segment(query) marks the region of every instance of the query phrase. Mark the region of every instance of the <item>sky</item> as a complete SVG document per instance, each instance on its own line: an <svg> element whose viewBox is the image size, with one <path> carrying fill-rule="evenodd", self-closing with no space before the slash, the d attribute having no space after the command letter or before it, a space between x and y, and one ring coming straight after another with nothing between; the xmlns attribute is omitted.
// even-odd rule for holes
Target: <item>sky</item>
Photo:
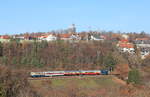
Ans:
<svg viewBox="0 0 150 97"><path fill-rule="evenodd" d="M98 30L98 31L102 30L111 31L132 32L139 32L144 31L149 33L150 31L150 26L149 28L150 20L150 0L0 0L0 34L13 34L29 32L47 32L53 30L64 29L68 28L70 24L76 24L77 30L77 31Z"/></svg>

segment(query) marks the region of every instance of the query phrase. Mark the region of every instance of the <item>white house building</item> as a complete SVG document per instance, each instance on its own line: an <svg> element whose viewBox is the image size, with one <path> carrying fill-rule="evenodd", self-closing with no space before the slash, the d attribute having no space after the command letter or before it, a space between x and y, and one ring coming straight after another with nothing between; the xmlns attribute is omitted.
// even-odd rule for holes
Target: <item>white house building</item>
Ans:
<svg viewBox="0 0 150 97"><path fill-rule="evenodd" d="M124 53L127 52L131 54L134 54L135 52L134 45L131 43L118 43L118 45L117 45L119 49L119 51Z"/></svg>
<svg viewBox="0 0 150 97"><path fill-rule="evenodd" d="M105 40L104 39L104 38L98 35L91 35L90 38L90 40L101 41Z"/></svg>
<svg viewBox="0 0 150 97"><path fill-rule="evenodd" d="M40 40L53 41L57 40L57 37L51 34L50 35L44 36L39 37L39 41Z"/></svg>
<svg viewBox="0 0 150 97"><path fill-rule="evenodd" d="M144 59L149 55L150 55L150 48L141 48L140 51L141 58Z"/></svg>

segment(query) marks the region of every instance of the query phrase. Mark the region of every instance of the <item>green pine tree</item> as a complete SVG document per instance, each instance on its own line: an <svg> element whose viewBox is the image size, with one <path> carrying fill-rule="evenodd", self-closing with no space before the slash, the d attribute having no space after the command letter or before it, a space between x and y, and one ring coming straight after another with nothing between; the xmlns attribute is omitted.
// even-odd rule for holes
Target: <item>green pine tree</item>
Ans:
<svg viewBox="0 0 150 97"><path fill-rule="evenodd" d="M5 65L7 65L8 61L8 58L5 56L3 56L2 59L2 63Z"/></svg>
<svg viewBox="0 0 150 97"><path fill-rule="evenodd" d="M5 92L5 91L2 84L0 84L0 97L6 97Z"/></svg>
<svg viewBox="0 0 150 97"><path fill-rule="evenodd" d="M117 63L116 60L111 56L113 55L109 55L105 57L104 60L104 64L106 67L107 68L111 71L113 71L114 68Z"/></svg>
<svg viewBox="0 0 150 97"><path fill-rule="evenodd" d="M14 57L12 61L12 64L15 65L17 64L17 59Z"/></svg>
<svg viewBox="0 0 150 97"><path fill-rule="evenodd" d="M139 84L141 83L140 76L140 74L138 70L136 69L134 69L130 71L128 75L128 80L127 81L128 83Z"/></svg>
<svg viewBox="0 0 150 97"><path fill-rule="evenodd" d="M23 57L21 60L21 64L24 65L29 64L28 61L27 57Z"/></svg>
<svg viewBox="0 0 150 97"><path fill-rule="evenodd" d="M0 41L0 57L3 56L3 45Z"/></svg>

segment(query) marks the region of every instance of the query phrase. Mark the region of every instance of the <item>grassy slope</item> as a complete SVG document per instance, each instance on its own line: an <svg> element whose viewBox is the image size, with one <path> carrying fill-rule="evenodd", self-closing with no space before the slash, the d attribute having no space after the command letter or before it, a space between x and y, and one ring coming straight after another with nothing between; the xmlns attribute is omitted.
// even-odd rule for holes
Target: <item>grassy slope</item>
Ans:
<svg viewBox="0 0 150 97"><path fill-rule="evenodd" d="M38 92L44 96L42 97L149 97L149 89L146 88L141 86L135 87L131 86L133 85L128 85L124 84L124 82L119 79L116 78L118 77L110 76L102 76L100 77L87 77L69 78L57 78L45 80L29 80L32 86L37 89Z"/></svg>
<svg viewBox="0 0 150 97"><path fill-rule="evenodd" d="M102 76L97 78L95 77L71 78L59 79L41 80L31 80L30 83L39 90L39 92L43 93L44 96L51 97L55 97L55 96L59 97L61 94L61 97L68 97L73 95L82 96L83 94L83 97L85 96L90 97L90 96L95 97L100 97L101 94L102 95L113 95L115 91L119 90L119 88L123 85L119 84L113 80L113 76ZM98 94L99 96L97 96Z"/></svg>

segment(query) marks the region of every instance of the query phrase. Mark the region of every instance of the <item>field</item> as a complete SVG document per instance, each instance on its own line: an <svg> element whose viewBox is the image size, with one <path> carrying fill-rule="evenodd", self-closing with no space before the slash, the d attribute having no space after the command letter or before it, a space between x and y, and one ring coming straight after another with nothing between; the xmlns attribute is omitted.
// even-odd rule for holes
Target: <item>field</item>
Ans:
<svg viewBox="0 0 150 97"><path fill-rule="evenodd" d="M67 78L58 78L34 80L29 80L30 83L35 90L43 96L46 97L149 97L150 92L146 90L149 89L143 86L134 86L130 84L125 84L127 83L123 81L114 76L110 75L107 76L93 77L85 77Z"/></svg>
<svg viewBox="0 0 150 97"><path fill-rule="evenodd" d="M124 84L121 83L116 80L114 76L102 76L100 77L87 77L69 78L58 78L42 80L30 80L30 82L34 88L36 88L39 93L40 93L46 97L109 97L106 95L112 95L112 97L114 97L117 95L113 92L116 92L120 90L120 88L124 87ZM120 95L118 94L117 94L118 96Z"/></svg>

